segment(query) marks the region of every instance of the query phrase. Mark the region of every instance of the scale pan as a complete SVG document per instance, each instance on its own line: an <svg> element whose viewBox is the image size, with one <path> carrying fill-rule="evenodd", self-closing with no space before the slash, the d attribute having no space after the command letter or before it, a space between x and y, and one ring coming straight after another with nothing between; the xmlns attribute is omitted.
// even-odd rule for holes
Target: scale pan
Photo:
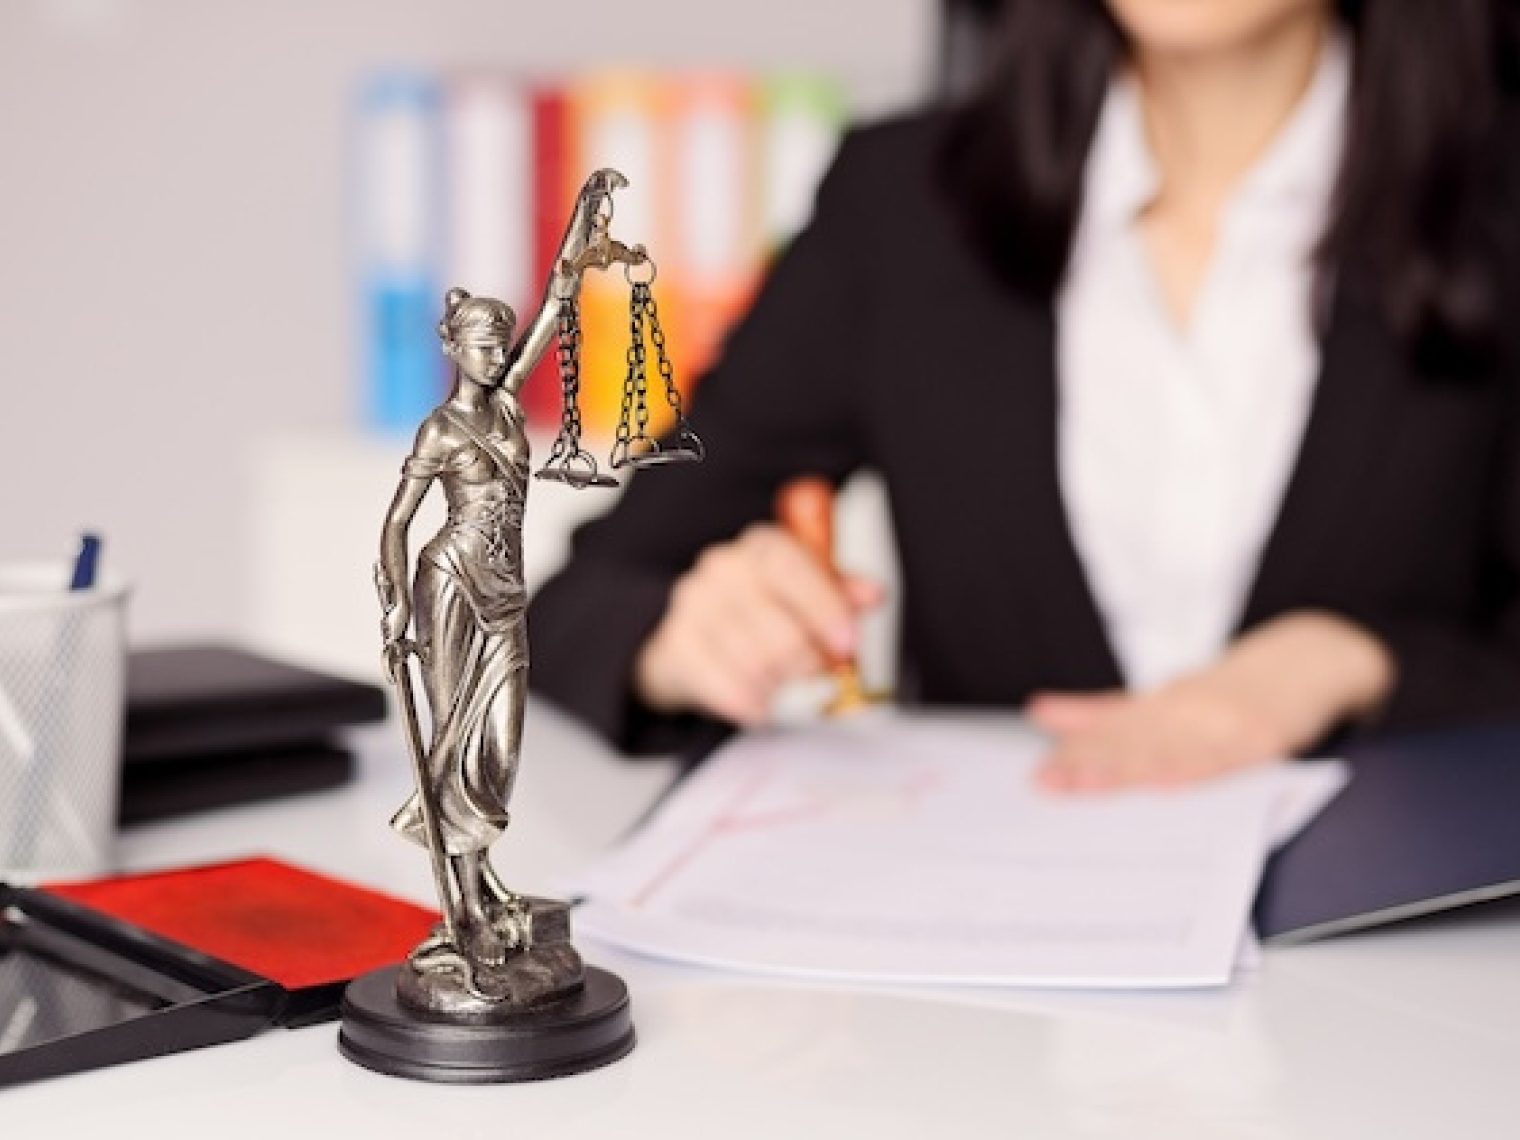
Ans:
<svg viewBox="0 0 1520 1140"><path fill-rule="evenodd" d="M682 463L700 462L704 457L696 451L684 448L675 448L627 458L621 465L639 469L664 465Z"/></svg>
<svg viewBox="0 0 1520 1140"><path fill-rule="evenodd" d="M618 481L610 475L594 471L580 472L564 466L544 467L535 473L536 478L547 481L559 482L577 489L589 487L601 487L608 488L618 486Z"/></svg>
<svg viewBox="0 0 1520 1140"><path fill-rule="evenodd" d="M627 467L639 469L677 463L701 462L705 457L705 448L700 439L687 428L663 446L658 440L645 436L622 442L615 446L611 458L611 465L615 470Z"/></svg>

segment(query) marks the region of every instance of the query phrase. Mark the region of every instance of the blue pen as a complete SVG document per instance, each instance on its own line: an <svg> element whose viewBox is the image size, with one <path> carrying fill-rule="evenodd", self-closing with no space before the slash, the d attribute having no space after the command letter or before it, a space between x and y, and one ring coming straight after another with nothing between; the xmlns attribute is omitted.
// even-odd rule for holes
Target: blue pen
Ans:
<svg viewBox="0 0 1520 1140"><path fill-rule="evenodd" d="M75 560L69 587L70 591L77 591L91 588L96 580L101 541L98 535L88 532L82 535L80 548Z"/></svg>

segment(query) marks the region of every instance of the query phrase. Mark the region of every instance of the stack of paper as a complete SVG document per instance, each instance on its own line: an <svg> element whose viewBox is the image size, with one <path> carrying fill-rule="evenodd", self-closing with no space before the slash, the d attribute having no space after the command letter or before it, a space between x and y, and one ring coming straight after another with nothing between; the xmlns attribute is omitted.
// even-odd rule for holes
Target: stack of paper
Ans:
<svg viewBox="0 0 1520 1140"><path fill-rule="evenodd" d="M906 717L895 714L743 737L725 748L682 784L630 841L575 883L587 900L576 921L580 929L639 952L692 962L808 977L1048 986L1162 987L1224 985L1248 936L1249 909L1267 852L1309 820L1343 786L1346 769L1337 761L1277 764L1179 789L1081 796L1046 794L1031 779L1048 743L1015 720Z"/></svg>

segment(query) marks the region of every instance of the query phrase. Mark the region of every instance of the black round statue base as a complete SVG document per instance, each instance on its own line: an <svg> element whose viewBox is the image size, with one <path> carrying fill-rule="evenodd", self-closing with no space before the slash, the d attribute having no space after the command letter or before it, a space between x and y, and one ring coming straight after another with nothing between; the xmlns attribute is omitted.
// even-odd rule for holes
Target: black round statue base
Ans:
<svg viewBox="0 0 1520 1140"><path fill-rule="evenodd" d="M348 986L341 1004L340 1051L352 1062L389 1075L442 1083L500 1083L538 1080L574 1074L611 1063L631 1052L635 1042L627 987L616 975L588 965L582 989L564 999L516 1013L496 1023L433 1020L397 1002L395 966L363 975Z"/></svg>

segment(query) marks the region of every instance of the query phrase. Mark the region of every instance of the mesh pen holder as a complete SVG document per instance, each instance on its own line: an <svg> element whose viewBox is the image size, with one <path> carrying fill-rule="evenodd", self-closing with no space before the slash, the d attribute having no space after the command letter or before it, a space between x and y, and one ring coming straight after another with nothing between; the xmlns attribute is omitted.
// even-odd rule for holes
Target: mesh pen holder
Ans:
<svg viewBox="0 0 1520 1140"><path fill-rule="evenodd" d="M100 872L112 864L119 790L125 683L125 585L107 578L89 590L69 591L67 563L0 564L0 878L17 883Z"/></svg>

